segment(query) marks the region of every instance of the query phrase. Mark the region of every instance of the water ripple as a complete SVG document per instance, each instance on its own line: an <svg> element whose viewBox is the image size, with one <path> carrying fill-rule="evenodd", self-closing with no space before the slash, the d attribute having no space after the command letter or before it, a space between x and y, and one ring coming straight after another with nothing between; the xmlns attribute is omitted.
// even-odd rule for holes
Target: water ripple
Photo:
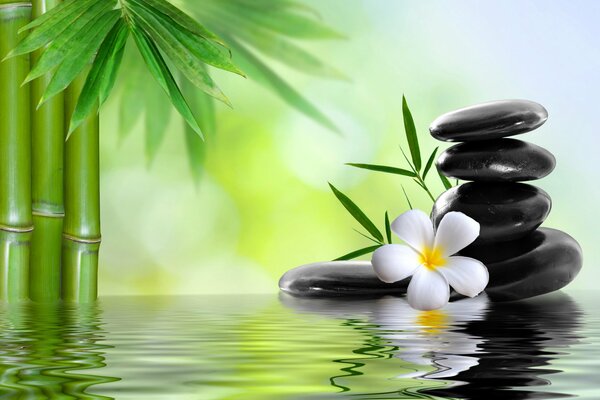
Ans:
<svg viewBox="0 0 600 400"><path fill-rule="evenodd" d="M0 399L15 399L301 399L353 398L366 399L531 399L576 396L592 399L599 397L594 383L600 363L600 312L596 310L598 294L578 294L574 297L559 293L528 301L501 304L491 303L484 297L451 303L444 311L416 312L401 298L388 297L377 299L301 299L285 296L114 297L103 299L95 306L40 305L32 304L0 305Z"/></svg>

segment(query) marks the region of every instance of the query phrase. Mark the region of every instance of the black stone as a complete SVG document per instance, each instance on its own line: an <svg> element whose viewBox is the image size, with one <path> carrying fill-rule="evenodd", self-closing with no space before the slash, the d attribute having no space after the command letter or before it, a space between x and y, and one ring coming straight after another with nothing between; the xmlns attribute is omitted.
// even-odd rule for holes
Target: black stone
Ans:
<svg viewBox="0 0 600 400"><path fill-rule="evenodd" d="M551 200L547 193L537 187L520 183L503 183L469 182L448 190L439 197L434 204L431 217L436 228L445 214L451 211L457 211L462 212L479 222L481 228L479 237L475 243L508 241L520 238L535 230L545 219L551 210Z"/></svg>
<svg viewBox="0 0 600 400"><path fill-rule="evenodd" d="M332 262L315 263L297 267L285 273L279 281L279 286L282 291L291 295L305 297L365 296L398 295L405 294L410 278L394 283L384 283L377 277L369 261L334 261Z"/></svg>
<svg viewBox="0 0 600 400"><path fill-rule="evenodd" d="M547 119L548 115L546 109L538 103L525 100L501 100L474 105L447 113L435 119L430 126L430 134L438 140L454 142L459 141L473 141L493 139L520 134L534 130L543 124Z"/></svg>
<svg viewBox="0 0 600 400"><path fill-rule="evenodd" d="M473 244L459 253L479 260L487 266L490 275L490 279L486 292L491 299L497 301L517 300L547 293L557 290L565 286L575 278L582 266L582 252L578 243L569 235L559 230L547 228L541 228L526 236L516 241L479 245Z"/></svg>
<svg viewBox="0 0 600 400"><path fill-rule="evenodd" d="M476 181L526 181L540 179L551 173L555 166L555 158L549 151L531 143L513 139L496 139L487 141L461 143L453 146L444 151L439 157L436 164L441 173L448 177Z"/></svg>

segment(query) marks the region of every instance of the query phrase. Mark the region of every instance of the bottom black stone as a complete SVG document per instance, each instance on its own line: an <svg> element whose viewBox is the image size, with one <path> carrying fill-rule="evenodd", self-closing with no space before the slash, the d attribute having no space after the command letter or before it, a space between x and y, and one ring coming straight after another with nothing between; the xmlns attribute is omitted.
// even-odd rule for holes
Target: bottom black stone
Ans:
<svg viewBox="0 0 600 400"><path fill-rule="evenodd" d="M536 296L557 290L565 286L573 280L582 267L582 252L578 243L569 235L559 230L547 228L540 228L524 238L510 242L472 246L462 251L461 255L476 258L487 266L490 276L490 281L485 291L491 299L497 301L511 301Z"/></svg>
<svg viewBox="0 0 600 400"><path fill-rule="evenodd" d="M279 286L282 291L295 296L310 297L363 296L400 295L405 294L409 279L390 284L381 281L375 274L370 261L331 261L300 266L285 273L279 281Z"/></svg>
<svg viewBox="0 0 600 400"><path fill-rule="evenodd" d="M580 246L571 236L558 230L547 228L541 228L521 239L509 242L471 246L461 252L461 255L475 258L483 262L489 270L490 280L486 290L489 298L494 301L510 301L528 298L552 292L565 286L575 278L582 266L582 254ZM338 297L342 296L373 297L388 295L400 296L405 294L410 278L392 284L381 282L375 274L369 261L334 261L304 265L293 269L285 273L279 281L279 287L283 292L300 297ZM462 297L453 292L452 299Z"/></svg>

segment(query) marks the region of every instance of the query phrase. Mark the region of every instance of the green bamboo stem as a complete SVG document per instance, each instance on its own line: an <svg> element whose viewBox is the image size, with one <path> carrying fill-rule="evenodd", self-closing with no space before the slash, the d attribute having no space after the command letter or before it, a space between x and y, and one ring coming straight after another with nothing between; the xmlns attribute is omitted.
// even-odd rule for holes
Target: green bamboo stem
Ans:
<svg viewBox="0 0 600 400"><path fill-rule="evenodd" d="M57 95L36 110L36 106L52 76L48 74L31 82L31 103L32 107L31 120L32 148L32 206L34 227L30 271L30 298L35 301L55 301L60 299L62 218L64 216L63 189L64 119L64 98L62 93ZM36 18L57 5L61 0L32 0L32 18ZM32 53L31 58L32 65L35 65L43 53L42 49Z"/></svg>
<svg viewBox="0 0 600 400"><path fill-rule="evenodd" d="M29 85L21 86L30 68L29 55L12 58L0 62L0 246L2 253L0 264L0 300L13 301L25 299L28 293L29 253L32 227L31 191L31 140L29 116L30 112L30 102ZM21 37L18 33L19 29L30 21L31 13L31 5L26 2L0 0L0 60L16 46Z"/></svg>
<svg viewBox="0 0 600 400"><path fill-rule="evenodd" d="M97 111L91 114L79 128L75 130L65 145L64 166L64 196L65 214L63 230L62 291L63 299L68 301L87 302L94 301L97 296L97 279L98 253L101 239L100 228L99 169L99 120ZM85 75L75 80L65 92L65 101L66 121L69 121L82 88L85 82Z"/></svg>

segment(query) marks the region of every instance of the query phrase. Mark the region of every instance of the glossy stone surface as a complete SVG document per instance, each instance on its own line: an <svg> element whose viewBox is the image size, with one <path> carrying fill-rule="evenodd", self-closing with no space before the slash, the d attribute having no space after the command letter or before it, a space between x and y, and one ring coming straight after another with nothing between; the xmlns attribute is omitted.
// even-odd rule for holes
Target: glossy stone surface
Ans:
<svg viewBox="0 0 600 400"><path fill-rule="evenodd" d="M404 294L408 285L409 279L390 284L380 281L375 274L369 261L333 261L309 264L297 267L285 273L279 281L279 286L282 291L295 296L310 297L363 296L377 296L389 294L397 295Z"/></svg>
<svg viewBox="0 0 600 400"><path fill-rule="evenodd" d="M483 103L464 108L447 113L435 119L430 126L430 132L433 137L439 140L452 142L461 141L473 141L494 139L529 132L541 126L547 119L548 115L546 109L538 103L526 100L502 100Z"/></svg>
<svg viewBox="0 0 600 400"><path fill-rule="evenodd" d="M547 228L540 228L524 238L515 241L482 245L472 245L461 251L461 255L475 258L486 264L490 275L490 279L486 292L491 299L498 301L515 300L545 294L559 289L565 286L575 278L582 266L583 258L580 246L571 236L559 230Z"/></svg>
<svg viewBox="0 0 600 400"><path fill-rule="evenodd" d="M540 179L552 172L556 163L554 156L547 150L531 143L513 139L497 139L489 141L469 142L457 144L444 151L438 158L436 164L441 173L449 177L463 180L492 181L526 181Z"/></svg>
<svg viewBox="0 0 600 400"><path fill-rule="evenodd" d="M451 211L459 211L473 218L480 223L480 235L475 243L506 241L520 238L533 231L542 223L549 213L551 208L551 200L548 194L541 189L531 185L520 183L508 183L496 182L492 183L480 182L469 182L445 191L435 202L431 216L436 228L445 214Z"/></svg>

